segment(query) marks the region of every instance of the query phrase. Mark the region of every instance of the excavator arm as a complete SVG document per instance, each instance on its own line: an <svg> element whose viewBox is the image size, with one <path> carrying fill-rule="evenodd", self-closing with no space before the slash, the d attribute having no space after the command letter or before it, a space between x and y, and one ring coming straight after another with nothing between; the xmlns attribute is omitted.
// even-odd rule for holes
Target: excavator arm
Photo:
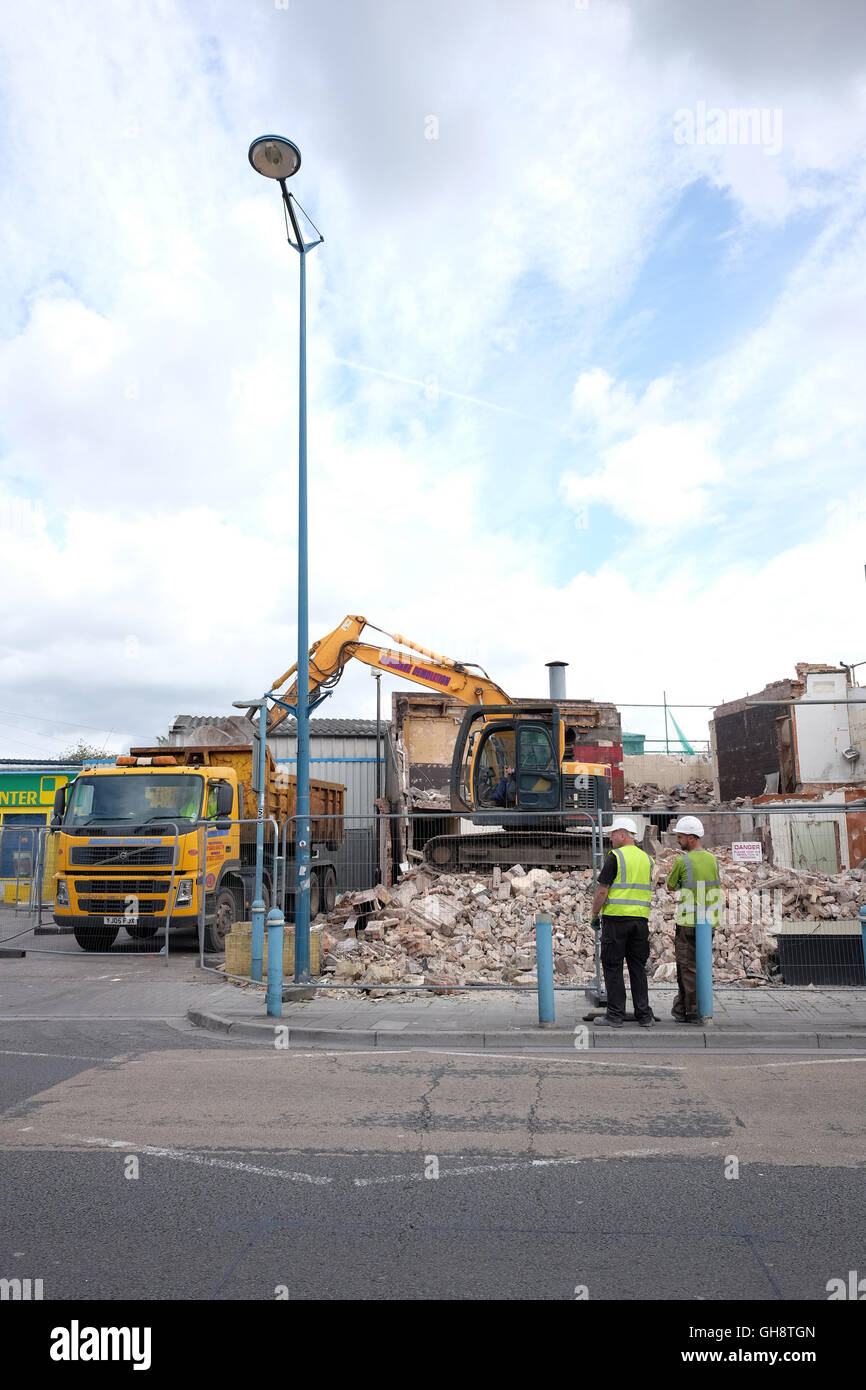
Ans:
<svg viewBox="0 0 866 1390"><path fill-rule="evenodd" d="M508 695L486 675L483 669L472 663L462 663L431 651L398 634L390 634L374 627L362 616L348 615L337 628L309 649L309 699L333 688L341 678L347 662L353 659L390 674L398 675L470 705L509 705L513 703ZM270 694L289 704L295 704L297 695L296 663L273 682ZM376 646L359 640L366 628L372 628L398 646L392 647ZM286 718L288 711L277 704L268 711L268 730L272 731Z"/></svg>

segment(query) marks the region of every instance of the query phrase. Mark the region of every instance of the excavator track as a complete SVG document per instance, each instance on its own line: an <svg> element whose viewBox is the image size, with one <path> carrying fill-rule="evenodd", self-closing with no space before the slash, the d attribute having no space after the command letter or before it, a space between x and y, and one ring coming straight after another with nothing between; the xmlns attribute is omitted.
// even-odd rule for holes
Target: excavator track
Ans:
<svg viewBox="0 0 866 1390"><path fill-rule="evenodd" d="M592 867L592 838L589 830L564 832L480 832L476 834L435 836L425 843L423 852L425 862L438 869L479 870L495 866L507 868L519 863L525 868L572 869Z"/></svg>

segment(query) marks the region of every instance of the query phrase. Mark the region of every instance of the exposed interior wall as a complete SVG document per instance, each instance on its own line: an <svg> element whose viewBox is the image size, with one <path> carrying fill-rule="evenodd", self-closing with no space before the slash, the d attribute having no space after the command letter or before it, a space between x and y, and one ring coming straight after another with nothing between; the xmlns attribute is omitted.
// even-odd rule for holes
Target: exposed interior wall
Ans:
<svg viewBox="0 0 866 1390"><path fill-rule="evenodd" d="M718 767L718 797L725 801L741 796L757 796L764 792L767 775L779 773L779 751L776 719L785 706L769 705L747 706L744 700L716 710L712 724L713 739Z"/></svg>
<svg viewBox="0 0 866 1390"><path fill-rule="evenodd" d="M798 780L802 786L818 783L850 783L860 779L862 771L858 765L853 765L843 757L843 751L851 745L847 699L847 674L842 670L807 674L805 699L839 699L839 704L794 705Z"/></svg>
<svg viewBox="0 0 866 1390"><path fill-rule="evenodd" d="M644 782L654 783L666 790L697 780L708 782L713 781L713 770L711 761L705 758L662 754L644 754L640 755L624 755L623 762L626 783L633 785Z"/></svg>

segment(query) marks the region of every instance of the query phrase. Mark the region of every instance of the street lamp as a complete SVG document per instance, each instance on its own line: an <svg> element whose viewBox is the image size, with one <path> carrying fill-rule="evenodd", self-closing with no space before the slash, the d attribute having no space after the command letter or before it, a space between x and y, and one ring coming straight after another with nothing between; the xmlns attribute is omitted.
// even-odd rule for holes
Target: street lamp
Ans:
<svg viewBox="0 0 866 1390"><path fill-rule="evenodd" d="M300 257L299 409L298 522L298 602L297 721L295 939L295 981L303 984L310 980L310 834L309 671L306 380L306 254L325 239L286 187L286 180L297 172L301 163L300 151L294 143L280 136L266 135L252 142L248 154L250 164L258 173L279 181L287 220L287 240ZM297 214L299 210L316 232L317 240L305 242ZM294 240L288 228L290 222Z"/></svg>

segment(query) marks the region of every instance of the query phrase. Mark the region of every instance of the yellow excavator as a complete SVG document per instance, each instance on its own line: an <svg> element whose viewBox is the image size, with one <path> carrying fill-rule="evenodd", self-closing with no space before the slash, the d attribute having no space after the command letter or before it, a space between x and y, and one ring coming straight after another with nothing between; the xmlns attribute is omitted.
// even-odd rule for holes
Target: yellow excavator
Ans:
<svg viewBox="0 0 866 1390"><path fill-rule="evenodd" d="M455 745L450 778L450 811L480 827L474 834L436 835L424 844L425 859L438 866L480 867L501 864L583 867L593 863L594 838L587 812L611 810L610 766L576 761L573 750L601 720L594 706L545 700L517 703L478 666L437 654L400 634L387 633L360 616L349 614L335 630L311 646L309 657L309 700L313 702L335 687L350 659L411 681L468 705ZM270 694L291 706L297 699L296 663L273 682ZM274 705L268 712L268 732L274 731L289 713L282 705ZM391 647L362 641L366 628L389 640Z"/></svg>

